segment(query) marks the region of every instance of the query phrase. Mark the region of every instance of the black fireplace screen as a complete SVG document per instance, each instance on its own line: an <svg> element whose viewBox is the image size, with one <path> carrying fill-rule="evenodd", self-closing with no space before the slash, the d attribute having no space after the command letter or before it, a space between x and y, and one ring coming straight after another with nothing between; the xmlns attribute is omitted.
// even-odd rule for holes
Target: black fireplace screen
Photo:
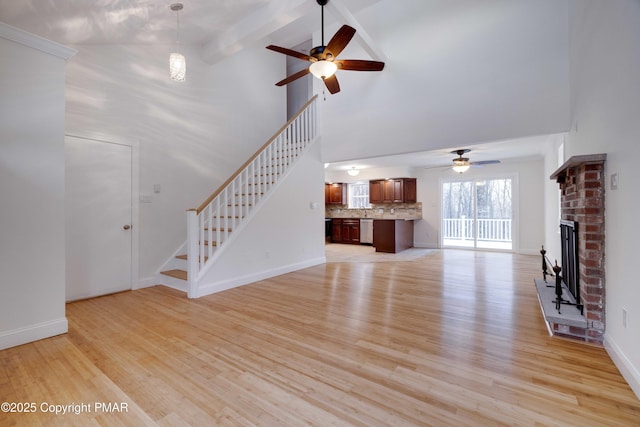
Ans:
<svg viewBox="0 0 640 427"><path fill-rule="evenodd" d="M574 296L577 305L581 304L580 297L579 271L578 248L578 222L574 221L560 220L561 240L562 274L563 280L569 291Z"/></svg>

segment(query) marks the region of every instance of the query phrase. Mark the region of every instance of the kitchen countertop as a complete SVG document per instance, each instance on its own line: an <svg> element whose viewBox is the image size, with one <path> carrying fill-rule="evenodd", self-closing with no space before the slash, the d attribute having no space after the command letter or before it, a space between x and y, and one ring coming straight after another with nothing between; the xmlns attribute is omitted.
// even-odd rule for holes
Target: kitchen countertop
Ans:
<svg viewBox="0 0 640 427"><path fill-rule="evenodd" d="M378 220L417 220L422 219L422 207L420 202L415 204L389 205L367 209L327 208L324 216L327 218L355 219L364 218Z"/></svg>

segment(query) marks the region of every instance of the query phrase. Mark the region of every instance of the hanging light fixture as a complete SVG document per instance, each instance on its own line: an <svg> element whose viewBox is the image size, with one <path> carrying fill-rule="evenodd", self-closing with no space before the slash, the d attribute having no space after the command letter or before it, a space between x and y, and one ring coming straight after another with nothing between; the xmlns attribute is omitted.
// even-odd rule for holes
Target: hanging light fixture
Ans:
<svg viewBox="0 0 640 427"><path fill-rule="evenodd" d="M455 150L450 153L452 154L456 154L460 157L453 159L453 165L452 169L457 173L461 174L467 171L470 167L471 163L469 162L469 158L462 157L462 155L469 152L469 149L463 149L459 150Z"/></svg>
<svg viewBox="0 0 640 427"><path fill-rule="evenodd" d="M338 67L332 60L318 59L309 66L310 73L319 79L323 80L334 75ZM316 47L311 51L311 56L316 57L316 55L322 58L326 47L324 44L324 7L328 2L328 0L316 0L321 6L321 38L322 46ZM333 55L329 54L327 56L333 59Z"/></svg>
<svg viewBox="0 0 640 427"><path fill-rule="evenodd" d="M176 12L177 27L176 36L176 52L170 54L169 64L170 76L172 80L176 81L181 82L185 81L186 71L186 61L184 55L179 53L179 11L183 9L183 3L175 3L170 5L170 9Z"/></svg>
<svg viewBox="0 0 640 427"><path fill-rule="evenodd" d="M360 171L354 165L351 169L347 170L347 172L350 176L354 176L354 177L359 175Z"/></svg>
<svg viewBox="0 0 640 427"><path fill-rule="evenodd" d="M461 159L454 159L454 162L453 160L454 165L452 168L455 172L460 173L460 174L465 172L469 169L470 165L468 159L463 158Z"/></svg>

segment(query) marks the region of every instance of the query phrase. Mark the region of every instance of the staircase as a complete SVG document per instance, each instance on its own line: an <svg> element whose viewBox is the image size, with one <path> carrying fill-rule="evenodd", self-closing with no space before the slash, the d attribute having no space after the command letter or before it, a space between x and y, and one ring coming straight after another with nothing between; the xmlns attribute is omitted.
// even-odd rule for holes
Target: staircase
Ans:
<svg viewBox="0 0 640 427"><path fill-rule="evenodd" d="M161 272L163 284L187 292L190 298L196 297L199 281L222 251L227 243L231 242L258 211L262 202L268 198L287 175L294 163L302 156L317 137L317 94L228 179L224 184L196 209L187 210L187 240L176 252L173 258L164 265Z"/></svg>

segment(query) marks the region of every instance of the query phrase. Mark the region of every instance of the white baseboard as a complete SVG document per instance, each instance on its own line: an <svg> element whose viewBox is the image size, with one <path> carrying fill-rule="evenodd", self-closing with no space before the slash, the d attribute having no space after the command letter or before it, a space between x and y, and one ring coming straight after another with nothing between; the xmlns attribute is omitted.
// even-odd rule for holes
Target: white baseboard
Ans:
<svg viewBox="0 0 640 427"><path fill-rule="evenodd" d="M197 298L237 287L263 280L302 269L326 263L326 257L323 256L298 263L288 265L276 268L253 273L239 277L216 282L199 285L193 298Z"/></svg>
<svg viewBox="0 0 640 427"><path fill-rule="evenodd" d="M640 400L640 373L636 367L632 364L613 339L609 338L605 333L604 346L607 352L622 375L636 395Z"/></svg>
<svg viewBox="0 0 640 427"><path fill-rule="evenodd" d="M439 248L437 243L430 243L418 242L414 242L414 247L416 248L433 249L437 249Z"/></svg>
<svg viewBox="0 0 640 427"><path fill-rule="evenodd" d="M154 286L161 284L161 282L158 277L159 276L152 276L147 278L139 279L138 282L134 285L133 290L135 290Z"/></svg>
<svg viewBox="0 0 640 427"><path fill-rule="evenodd" d="M42 339L66 333L68 332L68 322L66 318L62 318L54 320L40 323L8 331L0 332L0 350L17 346Z"/></svg>
<svg viewBox="0 0 640 427"><path fill-rule="evenodd" d="M524 255L536 255L541 256L540 251L539 249L531 249L521 248L517 250L516 253Z"/></svg>

